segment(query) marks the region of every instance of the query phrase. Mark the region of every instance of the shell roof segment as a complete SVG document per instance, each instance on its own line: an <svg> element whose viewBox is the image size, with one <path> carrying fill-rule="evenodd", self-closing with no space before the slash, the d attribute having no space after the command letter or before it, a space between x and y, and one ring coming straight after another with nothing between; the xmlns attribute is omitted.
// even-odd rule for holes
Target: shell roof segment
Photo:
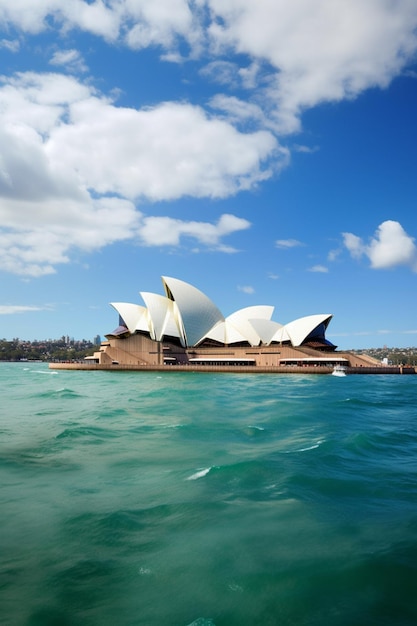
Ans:
<svg viewBox="0 0 417 626"><path fill-rule="evenodd" d="M148 309L150 315L151 337L157 341L161 341L164 335L167 335L181 338L180 331L176 322L174 306L172 301L166 297L158 294L147 292L141 292L141 295Z"/></svg>
<svg viewBox="0 0 417 626"><path fill-rule="evenodd" d="M318 314L316 315L312 315L300 318L285 325L285 330L289 337L293 346L299 346L306 340L309 335L312 335L314 331L323 325L323 339L324 337L324 330L326 329L332 318L332 314Z"/></svg>
<svg viewBox="0 0 417 626"><path fill-rule="evenodd" d="M111 303L111 304L119 314L128 330L132 334L137 331L142 331L149 332L149 314L147 309L141 305L130 303L121 302Z"/></svg>
<svg viewBox="0 0 417 626"><path fill-rule="evenodd" d="M253 346L259 345L263 340L262 336L263 332L260 324L257 328L251 321L255 319L264 322L270 321L274 310L274 306L264 305L258 305L240 309L226 318L226 322L246 337L246 340Z"/></svg>
<svg viewBox="0 0 417 626"><path fill-rule="evenodd" d="M220 322L224 321L224 317L215 304L201 291L189 284L178 279L167 277L162 277L163 284L168 298L174 301L178 308L178 314L182 329L185 342L186 345L191 346L197 345L204 337L210 329Z"/></svg>

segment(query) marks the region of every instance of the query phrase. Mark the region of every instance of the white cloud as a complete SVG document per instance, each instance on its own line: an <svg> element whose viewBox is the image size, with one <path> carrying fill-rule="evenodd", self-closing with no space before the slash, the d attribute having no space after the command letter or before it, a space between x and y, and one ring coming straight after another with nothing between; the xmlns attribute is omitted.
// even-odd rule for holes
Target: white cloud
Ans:
<svg viewBox="0 0 417 626"><path fill-rule="evenodd" d="M65 31L72 29L79 29L103 38L110 42L123 41L132 48L137 49L153 45L158 45L168 48L173 48L179 36L198 48L199 25L186 0L160 0L153 2L146 0L113 0L109 3L102 0L68 0L64 2L60 0L20 0L12 3L8 0L0 0L0 23L11 24L27 33L34 34L39 33L49 28L51 19Z"/></svg>
<svg viewBox="0 0 417 626"><path fill-rule="evenodd" d="M234 125L242 124L265 129L272 132L276 132L276 124L273 123L260 105L255 103L232 96L228 96L223 94L218 94L210 100L209 104L212 109L216 110L221 117ZM288 165L290 158L290 153L288 149L281 146L279 152L281 162L280 167Z"/></svg>
<svg viewBox="0 0 417 626"><path fill-rule="evenodd" d="M339 247L338 249L334 249L329 251L327 258L329 262L334 262L340 255L342 251Z"/></svg>
<svg viewBox="0 0 417 626"><path fill-rule="evenodd" d="M193 45L197 46L200 36L200 28L197 17L191 10L190 3L185 0L158 0L158 2L149 2L149 0L127 0L118 3L122 17L124 29L127 31L126 40L129 46L136 49L142 48L152 45L161 45L168 49L176 45L179 35Z"/></svg>
<svg viewBox="0 0 417 626"><path fill-rule="evenodd" d="M296 247L304 246L305 245L301 242L295 239L279 239L281 240L276 240L275 244L277 248L282 249L288 249Z"/></svg>
<svg viewBox="0 0 417 626"><path fill-rule="evenodd" d="M140 239L148 246L179 246L182 237L189 237L210 248L230 252L234 252L233 248L225 248L221 241L222 237L232 234L237 231L244 230L250 227L250 223L246 220L230 215L226 214L221 216L216 225L205 222L190 221L188 222L167 217L148 217L144 218L143 223L138 230Z"/></svg>
<svg viewBox="0 0 417 626"><path fill-rule="evenodd" d="M353 258L359 258L364 255L370 259L371 267L375 269L387 269L403 265L410 267L413 271L417 271L417 249L414 238L407 234L399 222L391 220L387 220L380 225L375 234L366 245L361 238L351 233L343 233L344 244Z"/></svg>
<svg viewBox="0 0 417 626"><path fill-rule="evenodd" d="M289 4L286 0L266 0L256 3L251 0L208 0L215 17L209 31L217 50L234 50L270 64L276 70L275 83L269 90L269 97L275 101L275 115L283 132L291 132L299 128L299 116L302 110L324 101L335 101L355 96L365 89L376 86L385 87L413 55L417 47L416 29L417 19L417 4L411 0L401 0L397 2L381 2L377 0L340 0L336 3L325 0L295 0Z"/></svg>
<svg viewBox="0 0 417 626"><path fill-rule="evenodd" d="M182 57L181 44L186 43L192 56L209 55L208 68L217 70L217 78L223 83L227 76L240 79L245 87L254 90L253 99L262 104L268 118L284 133L299 129L301 111L325 101L337 101L355 96L370 87L386 87L393 78L401 72L417 50L417 3L413 0L384 1L378 0L294 0L290 3L286 0L198 0L191 2L184 0L114 0L110 3L78 0L20 0L12 3L8 0L0 0L0 23L6 27L12 25L28 33L37 33L50 28L51 20L64 30L79 29L102 37L109 42L124 43L135 50L158 45L167 60L178 60ZM242 61L241 67L233 69L232 54Z"/></svg>
<svg viewBox="0 0 417 626"><path fill-rule="evenodd" d="M56 128L48 143L48 154L53 161L61 161L61 166L72 171L77 170L84 184L100 193L116 193L131 198L146 198L153 201L177 199L185 195L196 197L225 197L250 188L271 176L272 170L262 165L276 152L277 144L272 134L265 131L244 134L236 130L231 124L208 116L201 107L171 102L164 103L151 109L139 110L117 107L103 99L93 97L71 105L71 124L62 124Z"/></svg>
<svg viewBox="0 0 417 626"><path fill-rule="evenodd" d="M314 265L308 269L308 271L318 273L328 273L328 268L322 265Z"/></svg>
<svg viewBox="0 0 417 626"><path fill-rule="evenodd" d="M116 241L131 239L135 234L139 222L140 214L136 212L133 204L125 200L114 198L91 199L87 196L77 202L68 198L56 196L39 202L23 200L0 202L0 220L4 225L0 230L0 266L2 270L15 274L35 277L55 273L57 264L68 263L71 255L76 248L88 252L99 249Z"/></svg>
<svg viewBox="0 0 417 626"><path fill-rule="evenodd" d="M236 84L239 74L239 66L236 64L229 61L220 60L216 60L209 63L200 70L200 75L216 83L230 86L231 85Z"/></svg>
<svg viewBox="0 0 417 626"><path fill-rule="evenodd" d="M342 234L343 238L343 242L345 246L349 251L352 257L357 259L361 257L366 251L366 247L363 243L361 238L351 233L346 232Z"/></svg>
<svg viewBox="0 0 417 626"><path fill-rule="evenodd" d="M305 145L293 144L293 149L295 152L307 154L313 154L317 152L320 148L317 146L310 147Z"/></svg>
<svg viewBox="0 0 417 626"><path fill-rule="evenodd" d="M79 51L72 49L64 50L56 51L53 55L50 61L50 65L62 66L66 69L72 72L86 72L88 68L87 67L82 56Z"/></svg>
<svg viewBox="0 0 417 626"><path fill-rule="evenodd" d="M20 44L19 40L15 40L1 39L0 42L0 49L2 48L7 50L10 52L14 53L18 52L20 48Z"/></svg>
<svg viewBox="0 0 417 626"><path fill-rule="evenodd" d="M234 250L221 244L221 237L248 227L249 223L235 216L223 216L216 225L196 222L165 221L172 229L164 235L157 217L145 221L133 202L142 199L157 201L183 197L224 197L252 187L271 175L268 165L262 166L276 150L277 142L269 132L241 133L225 121L210 118L201 108L186 104L165 103L152 109L137 110L120 107L73 77L51 74L28 73L0 79L0 257L2 270L23 275L38 276L55 272L57 264L68 262L75 249L91 251L117 241L138 237L148 245L153 245L152 232L156 242L162 237L177 241L185 235L215 249L230 252Z"/></svg>
<svg viewBox="0 0 417 626"><path fill-rule="evenodd" d="M394 221L386 221L379 226L374 238L372 239L367 251L372 267L376 269L390 268L399 265L405 265L410 266L417 272L417 249L415 243L415 239L409 236L398 222Z"/></svg>
<svg viewBox="0 0 417 626"><path fill-rule="evenodd" d="M261 69L259 63L253 62L246 66L239 66L236 62L222 60L212 60L200 70L200 74L213 82L221 85L225 85L229 88L238 86L244 89L249 90L255 89L258 85Z"/></svg>
<svg viewBox="0 0 417 626"><path fill-rule="evenodd" d="M238 290L249 295L251 295L255 293L255 289L251 286L238 286Z"/></svg>
<svg viewBox="0 0 417 626"><path fill-rule="evenodd" d="M102 0L98 0L93 3L82 0L68 0L64 2L60 0L19 0L15 2L8 0L0 0L0 24L11 24L24 32L32 34L39 33L51 27L48 18L53 18L54 22L61 25L64 29L77 28L114 41L119 34L120 26L120 19L118 7L119 2L112 8L107 7Z"/></svg>
<svg viewBox="0 0 417 626"><path fill-rule="evenodd" d="M396 334L394 335L402 334L406 335L411 334L417 334L417 330L413 330L393 329L389 330L387 329L378 329L380 330L359 331L353 332L329 333L328 336L335 337L365 336L375 335L379 335Z"/></svg>
<svg viewBox="0 0 417 626"><path fill-rule="evenodd" d="M41 311L46 310L50 310L51 306L42 306L20 305L0 305L0 315L13 315L21 313Z"/></svg>

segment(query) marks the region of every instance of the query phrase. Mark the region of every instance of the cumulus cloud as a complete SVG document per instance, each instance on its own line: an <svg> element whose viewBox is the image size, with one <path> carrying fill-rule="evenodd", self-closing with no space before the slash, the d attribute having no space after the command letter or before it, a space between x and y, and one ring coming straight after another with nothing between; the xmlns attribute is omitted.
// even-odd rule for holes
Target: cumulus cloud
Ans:
<svg viewBox="0 0 417 626"><path fill-rule="evenodd" d="M299 129L299 115L304 109L325 101L334 101L353 97L370 86L385 87L412 56L417 48L416 28L417 18L417 4L408 0L381 3L377 0L340 0L337 4L322 0L296 0L290 3L285 0L268 0L258 3L247 0L210 0L209 4L215 17L208 31L218 50L233 49L270 64L276 71L268 92L270 98L275 101L274 115L283 133Z"/></svg>
<svg viewBox="0 0 417 626"><path fill-rule="evenodd" d="M176 241L186 235L218 250L233 251L221 245L220 238L248 226L246 221L233 216L223 216L216 225L183 222L161 218L142 220L143 216L136 206L141 200L158 201L190 196L199 197L225 197L250 188L270 176L270 170L262 165L276 150L277 142L269 132L241 133L225 121L210 118L200 107L178 103L165 103L150 109L130 109L121 107L73 77L51 74L24 73L0 80L0 257L2 270L24 275L39 276L55 272L57 264L68 262L74 249L92 251L116 241L137 238L151 246L154 233L156 244L161 245L161 236ZM172 229L169 235L161 225L161 221Z"/></svg>
<svg viewBox="0 0 417 626"><path fill-rule="evenodd" d="M365 255L369 260L373 269L388 269L400 266L407 266L417 273L417 249L414 238L407 234L399 222L391 220L387 220L378 227L373 237L372 236L367 244L359 237L351 233L342 233L344 244L353 258L358 259Z"/></svg>
<svg viewBox="0 0 417 626"><path fill-rule="evenodd" d="M117 39L121 24L120 13L117 4L111 8L107 7L102 0L92 2L81 0L68 0L64 3L60 0L19 0L19 2L11 2L7 0L0 0L0 24L9 24L29 34L37 34L49 28L51 17L56 24L60 24L64 29L77 28L111 40Z"/></svg>
<svg viewBox="0 0 417 626"><path fill-rule="evenodd" d="M130 198L146 198L153 201L177 199L183 196L222 198L250 188L271 176L272 170L262 164L277 150L277 143L272 134L265 131L242 134L226 121L208 117L202 108L184 103L163 103L153 108L140 110L117 107L103 99L92 97L71 105L71 123L56 127L48 145L48 153L53 161L59 159L64 167L77 170L85 183L100 193L117 193Z"/></svg>
<svg viewBox="0 0 417 626"><path fill-rule="evenodd" d="M99 36L110 42L123 42L135 50L153 45L159 45L171 50L180 37L190 42L190 46L198 48L199 28L198 21L192 11L187 0L160 0L153 2L146 0L115 0L109 3L98 0L93 1L87 0L36 0L21 0L12 4L9 0L0 0L0 23L11 24L27 33L36 34L50 27L50 18L65 31L77 29Z"/></svg>
<svg viewBox="0 0 417 626"><path fill-rule="evenodd" d="M199 40L202 36L198 19L197 4L194 5L196 12L193 13L190 3L185 0L158 0L158 2L149 2L149 0L126 0L118 3L118 11L121 17L121 23L126 34L125 39L128 45L135 49L143 48L152 45L160 45L170 50L169 60L175 60L176 56L172 54L172 48L177 49L178 39L180 37L188 42L192 48L199 49Z"/></svg>

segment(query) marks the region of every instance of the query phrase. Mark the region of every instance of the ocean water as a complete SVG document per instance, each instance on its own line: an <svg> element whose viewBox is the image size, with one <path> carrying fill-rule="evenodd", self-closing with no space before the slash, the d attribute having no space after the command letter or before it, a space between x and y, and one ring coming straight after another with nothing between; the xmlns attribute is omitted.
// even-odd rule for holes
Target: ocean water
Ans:
<svg viewBox="0 0 417 626"><path fill-rule="evenodd" d="M417 619L417 376L367 376L285 375L53 371L38 363L0 364L0 624L10 626L192 626L416 625Z"/></svg>

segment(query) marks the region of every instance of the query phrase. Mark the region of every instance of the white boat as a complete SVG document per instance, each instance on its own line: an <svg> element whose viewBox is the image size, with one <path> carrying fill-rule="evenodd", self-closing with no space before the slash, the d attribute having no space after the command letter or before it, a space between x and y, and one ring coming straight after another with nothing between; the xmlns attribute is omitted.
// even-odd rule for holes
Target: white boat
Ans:
<svg viewBox="0 0 417 626"><path fill-rule="evenodd" d="M332 373L333 376L337 376L341 377L346 376L346 367L338 364L334 366Z"/></svg>

